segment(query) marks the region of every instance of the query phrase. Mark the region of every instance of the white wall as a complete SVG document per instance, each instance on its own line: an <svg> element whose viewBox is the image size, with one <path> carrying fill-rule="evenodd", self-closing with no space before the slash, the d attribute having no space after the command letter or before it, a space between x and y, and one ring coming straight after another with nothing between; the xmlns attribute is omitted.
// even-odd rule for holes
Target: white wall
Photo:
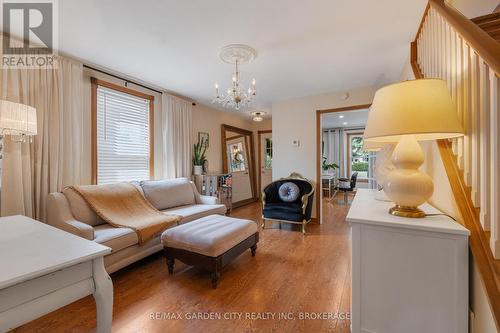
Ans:
<svg viewBox="0 0 500 333"><path fill-rule="evenodd" d="M342 91L310 96L278 102L272 103L272 115L273 119L272 124L274 150L273 169L273 179L276 179L287 176L292 172L298 172L307 178L316 182L316 158L316 111L354 105L371 104L376 87L367 87L348 91L351 96L346 100L341 98L347 91ZM300 140L300 147L292 147L292 140ZM316 217L316 211L313 209L313 217Z"/></svg>
<svg viewBox="0 0 500 333"><path fill-rule="evenodd" d="M471 289L470 298L470 307L474 314L474 318L471 323L471 333L492 333L497 332L490 305L486 296L486 292L479 272L473 256L471 253L470 258L471 261L470 266L471 268L469 285Z"/></svg>
<svg viewBox="0 0 500 333"><path fill-rule="evenodd" d="M493 12L495 8L499 5L499 0L447 0L447 2L457 9L465 16L469 18L473 18L491 13Z"/></svg>

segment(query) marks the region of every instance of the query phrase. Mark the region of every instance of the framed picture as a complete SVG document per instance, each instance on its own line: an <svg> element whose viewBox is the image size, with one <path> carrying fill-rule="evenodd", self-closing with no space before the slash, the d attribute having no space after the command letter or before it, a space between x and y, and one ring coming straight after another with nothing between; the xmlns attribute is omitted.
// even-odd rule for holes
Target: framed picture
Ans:
<svg viewBox="0 0 500 333"><path fill-rule="evenodd" d="M204 147L208 148L209 146L209 134L204 132L198 132L198 143L199 141L202 145Z"/></svg>

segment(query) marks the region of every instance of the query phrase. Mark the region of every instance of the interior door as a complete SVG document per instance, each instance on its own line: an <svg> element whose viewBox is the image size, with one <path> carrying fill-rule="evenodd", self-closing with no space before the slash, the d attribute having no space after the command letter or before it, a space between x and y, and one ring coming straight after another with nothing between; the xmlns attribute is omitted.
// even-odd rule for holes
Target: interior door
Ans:
<svg viewBox="0 0 500 333"><path fill-rule="evenodd" d="M270 183L272 182L272 168L273 150L272 133L262 133L260 139L260 171L261 182L260 180L261 191Z"/></svg>
<svg viewBox="0 0 500 333"><path fill-rule="evenodd" d="M249 171L249 166L248 147L245 136L240 136L236 138L226 141L227 146L226 149L228 156L227 155L229 169L232 174L232 202L238 202L249 199L253 197L251 185L251 181Z"/></svg>

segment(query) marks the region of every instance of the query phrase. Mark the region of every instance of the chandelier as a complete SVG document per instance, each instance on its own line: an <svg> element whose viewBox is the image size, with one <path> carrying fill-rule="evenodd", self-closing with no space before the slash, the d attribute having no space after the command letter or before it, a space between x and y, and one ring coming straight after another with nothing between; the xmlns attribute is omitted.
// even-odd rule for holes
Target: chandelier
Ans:
<svg viewBox="0 0 500 333"><path fill-rule="evenodd" d="M240 82L240 75L239 66L240 64L249 62L255 59L257 55L257 51L248 45L238 44L232 44L223 47L219 55L221 60L230 64L234 64L235 68L232 78L232 83L231 87L227 88L226 93L220 93L218 83L215 84L215 97L211 103L220 103L223 107L233 108L237 110L241 108L251 105L255 98L256 94L256 82L254 78L251 85L248 89L244 89Z"/></svg>

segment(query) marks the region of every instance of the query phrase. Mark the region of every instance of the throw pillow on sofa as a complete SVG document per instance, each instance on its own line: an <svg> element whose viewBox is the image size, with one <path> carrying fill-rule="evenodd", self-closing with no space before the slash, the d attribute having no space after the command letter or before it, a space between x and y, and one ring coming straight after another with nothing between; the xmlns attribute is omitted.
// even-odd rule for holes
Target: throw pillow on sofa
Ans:
<svg viewBox="0 0 500 333"><path fill-rule="evenodd" d="M196 203L195 195L191 184L187 178L178 178L174 179L170 179L149 181L142 181L141 186L144 192L146 198L157 210L164 210L170 208L187 205L191 205Z"/></svg>

